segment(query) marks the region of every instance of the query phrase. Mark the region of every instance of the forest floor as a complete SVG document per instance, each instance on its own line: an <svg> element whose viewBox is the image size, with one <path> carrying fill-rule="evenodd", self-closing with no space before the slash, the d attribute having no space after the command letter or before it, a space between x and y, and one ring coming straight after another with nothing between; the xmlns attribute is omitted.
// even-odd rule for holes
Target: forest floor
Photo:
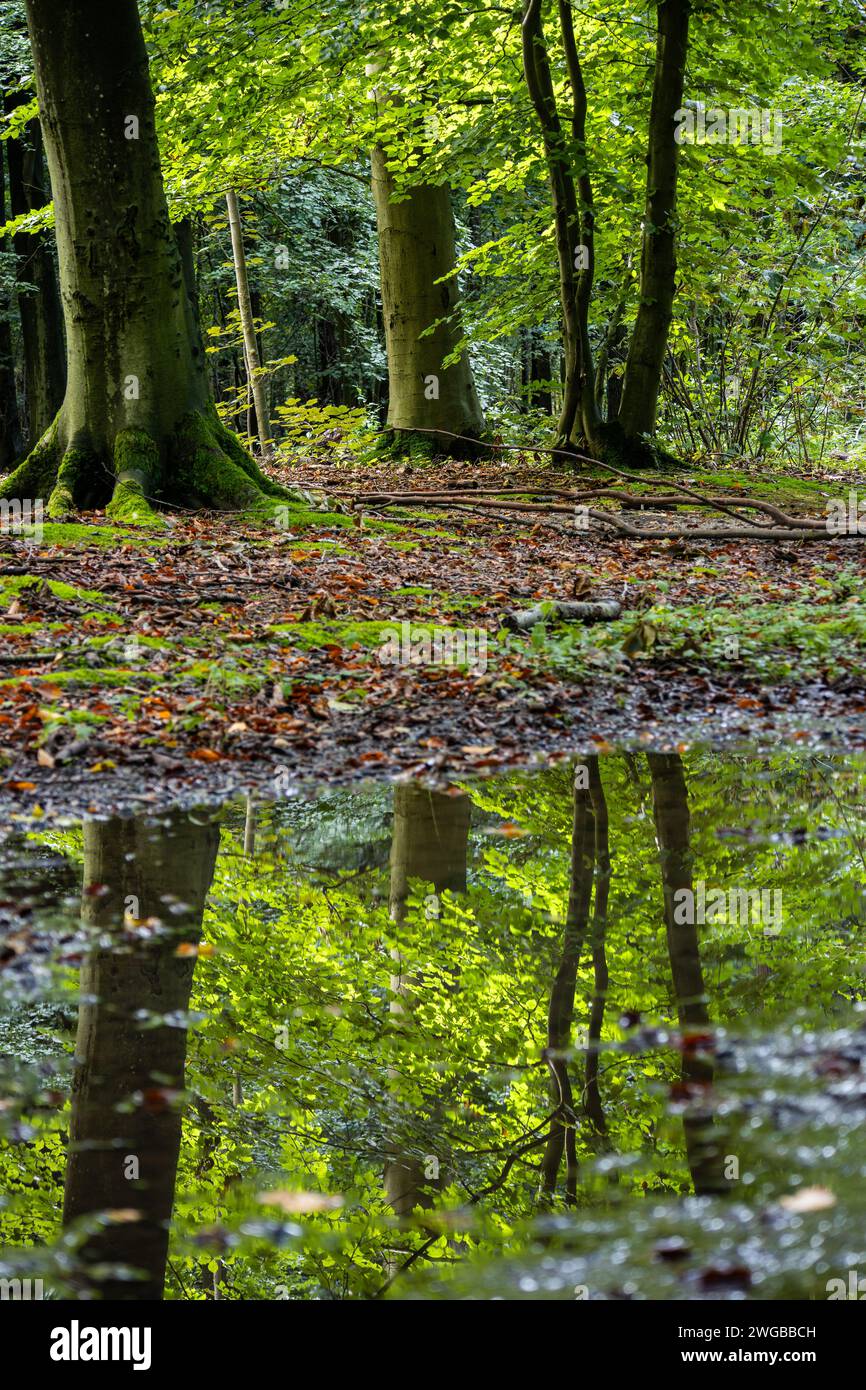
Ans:
<svg viewBox="0 0 866 1390"><path fill-rule="evenodd" d="M40 543L10 535L0 537L0 800L26 813L151 804L256 790L285 793L298 784L404 774L442 780L616 744L673 747L692 742L778 742L843 750L866 747L866 545L857 541L637 541L580 532L562 516L479 515L447 505L395 510L349 503L346 492L491 486L574 487L575 476L511 459L503 463L352 470L322 462L283 472L280 480L340 499L326 512L298 510L266 517L174 516L165 532L119 527L92 513L69 525L46 524ZM795 512L816 516L861 480L847 474L775 475L693 474L681 481L745 490ZM614 622L545 624L520 635L501 629L505 611L573 597L619 600L623 615ZM438 628L471 665L389 663L385 644L407 632L422 659ZM672 519L629 513L650 525Z"/></svg>

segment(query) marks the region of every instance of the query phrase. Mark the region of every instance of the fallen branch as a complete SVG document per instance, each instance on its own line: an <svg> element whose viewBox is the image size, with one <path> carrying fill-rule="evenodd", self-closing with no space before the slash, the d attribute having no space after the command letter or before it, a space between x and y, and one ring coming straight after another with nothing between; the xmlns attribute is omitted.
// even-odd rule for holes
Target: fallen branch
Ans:
<svg viewBox="0 0 866 1390"><path fill-rule="evenodd" d="M530 609L505 612L502 620L503 626L512 631L526 630L541 622L556 619L589 623L614 620L620 616L622 611L620 603L615 600L575 601L546 600Z"/></svg>

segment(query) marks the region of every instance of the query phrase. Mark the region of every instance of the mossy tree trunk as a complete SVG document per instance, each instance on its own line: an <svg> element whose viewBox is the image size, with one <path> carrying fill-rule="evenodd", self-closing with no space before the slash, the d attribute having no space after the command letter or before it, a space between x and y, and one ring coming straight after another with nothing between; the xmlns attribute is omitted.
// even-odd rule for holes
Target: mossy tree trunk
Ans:
<svg viewBox="0 0 866 1390"><path fill-rule="evenodd" d="M13 240L19 285L18 300L21 327L27 424L26 447L32 448L51 425L63 400L66 381L66 361L62 311L51 237L46 231L34 234L18 233ZM20 139L11 139L7 142L11 215L15 218L40 209L50 201L51 195L46 185L41 127L38 119L29 121ZM8 115L27 98L25 94L15 94L6 99L5 108Z"/></svg>
<svg viewBox="0 0 866 1390"><path fill-rule="evenodd" d="M451 366L443 365L462 339L456 278L452 275L456 262L454 224L450 187L425 183L398 195L383 149L377 147L372 154L372 184L378 228L382 300L389 382L389 406L386 427L393 435L394 448L403 451L451 452L464 455L473 448L464 441L481 438L485 425L466 350ZM466 437L449 441L448 435Z"/></svg>
<svg viewBox="0 0 866 1390"><path fill-rule="evenodd" d="M0 490L2 497L48 498L48 515L57 517L78 506L108 505L110 515L138 521L151 515L147 498L225 507L250 505L271 488L234 436L220 424L213 405L195 306L189 294L176 237L169 221L156 138L154 100L136 0L27 0L27 12L44 139L54 200L61 289L67 341L67 386L62 406L45 436Z"/></svg>
<svg viewBox="0 0 866 1390"><path fill-rule="evenodd" d="M83 921L109 939L85 956L80 978L81 998L77 1036L63 1217L66 1228L80 1223L89 1231L79 1250L81 1281L91 1298L157 1300L162 1298L180 1140L187 1033L178 1020L188 1008L203 912L216 861L219 835L218 826L175 812L161 824L141 819L85 823ZM176 899L168 933L145 942L131 941L123 928L135 930L135 919L159 918L169 925L167 899Z"/></svg>

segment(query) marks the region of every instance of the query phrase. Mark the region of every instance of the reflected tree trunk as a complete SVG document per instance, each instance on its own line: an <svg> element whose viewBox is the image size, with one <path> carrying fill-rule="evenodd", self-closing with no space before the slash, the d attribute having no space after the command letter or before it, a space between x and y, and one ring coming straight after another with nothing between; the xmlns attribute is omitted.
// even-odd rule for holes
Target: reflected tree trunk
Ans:
<svg viewBox="0 0 866 1390"><path fill-rule="evenodd" d="M589 762L589 788L595 822L595 896L591 933L591 943L594 985L590 1016L586 1059L584 1101L586 1112L597 1135L606 1142L607 1125L598 1082L599 1054L609 980L606 952L607 917L611 872L609 845L609 819L606 799L601 779L598 758L594 757Z"/></svg>
<svg viewBox="0 0 866 1390"><path fill-rule="evenodd" d="M395 787L393 835L390 862L390 913L393 921L399 925L405 921L411 881L418 880L430 885L435 896L448 891L461 894L466 891L468 842L471 803L467 796L436 792L412 783ZM397 1143L385 1167L384 1182L388 1202L397 1217L406 1217L417 1207L428 1208L433 1204L429 1189L438 1186L437 1177L425 1175L424 1156L409 1152L407 1146ZM419 981L405 973L399 949L391 953L397 969L391 979L391 1013L398 1018L412 1013Z"/></svg>
<svg viewBox="0 0 866 1390"><path fill-rule="evenodd" d="M85 1294L106 1299L158 1300L162 1298L181 1132L186 1038L183 1016L188 1006L205 901L214 871L219 835L217 826L177 812L161 823L116 819L84 824L83 921L110 943L96 947L83 962L63 1218L66 1228L80 1221L89 1232L79 1250ZM162 918L168 931L146 943L137 924L149 918Z"/></svg>
<svg viewBox="0 0 866 1390"><path fill-rule="evenodd" d="M709 1016L696 923L678 923L675 919L676 895L686 890L693 895L692 861L688 796L682 759L677 754L647 754L652 783L654 818L660 857L668 951L679 1022L684 1030L682 1080L688 1087L710 1088L714 1074L713 1066L696 1041L693 1047L688 1040L691 1030L707 1032ZM696 1107L683 1116L687 1159L696 1195L728 1191L723 1173L723 1159L714 1130L712 1111Z"/></svg>
<svg viewBox="0 0 866 1390"><path fill-rule="evenodd" d="M548 1200L555 1192L563 1152L566 1158L566 1196L571 1204L576 1198L577 1171L574 1097L568 1070L567 1053L571 1043L577 971L587 932L593 883L596 826L592 800L589 790L579 786L577 775L574 783L570 887L559 967L552 987L548 1013L546 1060L551 1076L551 1090L554 1112L541 1164L540 1197Z"/></svg>

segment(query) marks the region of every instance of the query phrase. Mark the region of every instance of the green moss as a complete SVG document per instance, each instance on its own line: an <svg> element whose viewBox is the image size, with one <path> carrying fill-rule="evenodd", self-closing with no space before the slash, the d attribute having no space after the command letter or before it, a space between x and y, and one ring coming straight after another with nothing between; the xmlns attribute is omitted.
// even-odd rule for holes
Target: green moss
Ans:
<svg viewBox="0 0 866 1390"><path fill-rule="evenodd" d="M268 631L280 636L291 638L295 645L305 648L335 646L350 646L357 643L363 646L372 646L381 641L383 631L399 625L394 622L368 621L361 620L356 622L348 621L314 621L279 624L271 626Z"/></svg>
<svg viewBox="0 0 866 1390"><path fill-rule="evenodd" d="M59 467L55 485L48 500L47 516L57 519L62 518L75 509L75 490L86 458L82 451L70 449L64 455Z"/></svg>
<svg viewBox="0 0 866 1390"><path fill-rule="evenodd" d="M58 462L56 441L57 425L55 421L30 454L9 476L0 482L0 499L27 499L44 501L50 497L56 479Z"/></svg>
<svg viewBox="0 0 866 1390"><path fill-rule="evenodd" d="M351 517L344 514L312 510L306 503L289 500L277 501L260 498L256 506L245 512L240 519L242 523L272 527L281 532L291 532L312 527L320 529L350 529L356 524Z"/></svg>
<svg viewBox="0 0 866 1390"><path fill-rule="evenodd" d="M28 675L28 682L43 682L50 685L77 685L93 687L121 687L143 680L154 682L165 678L160 674L123 668L90 668L86 667ZM18 683L16 678L0 681L0 687L14 685ZM26 665L26 661L22 660L22 665Z"/></svg>
<svg viewBox="0 0 866 1390"><path fill-rule="evenodd" d="M255 514L266 498L290 498L291 494L264 474L243 447L238 437L221 423L215 413L193 413L184 418L176 432L173 447L177 476L177 491L185 501L190 494L215 507L226 509L249 507Z"/></svg>
<svg viewBox="0 0 866 1390"><path fill-rule="evenodd" d="M334 646L348 647L358 645L367 648L379 646L387 636L395 633L400 634L402 619L387 620L309 621L280 624L269 627L268 632L292 639L293 644L305 649ZM411 639L431 638L438 633L444 635L454 630L444 625L419 622L411 620Z"/></svg>
<svg viewBox="0 0 866 1390"><path fill-rule="evenodd" d="M264 672L258 672L229 665L219 665L209 659L194 662L187 667L174 673L178 679L192 680L205 684L209 689L231 696L248 693L262 687L266 678Z"/></svg>
<svg viewBox="0 0 866 1390"><path fill-rule="evenodd" d="M823 513L826 499L832 493L843 494L844 490L839 484L831 488L826 482L762 470L758 477L753 473L735 470L708 470L698 469L694 475L698 487L704 491L708 487L739 488L753 496L780 505L798 505L812 509L819 515Z"/></svg>
<svg viewBox="0 0 866 1390"><path fill-rule="evenodd" d="M71 725L97 725L108 722L109 716L94 713L85 709L65 709L55 706L40 706L39 711L40 716L46 726Z"/></svg>
<svg viewBox="0 0 866 1390"><path fill-rule="evenodd" d="M109 548L133 544L143 544L157 546L164 545L168 542L161 536L156 535L149 537L138 536L116 526L81 523L45 523L43 527L42 543L45 547L58 546L93 546Z"/></svg>
<svg viewBox="0 0 866 1390"><path fill-rule="evenodd" d="M124 430L117 435L114 442L113 456L116 481L111 499L106 509L106 515L130 525L146 525L164 527L165 521L154 511L145 495L145 488L154 488L160 473L159 451L156 443L146 432L138 430Z"/></svg>
<svg viewBox="0 0 866 1390"><path fill-rule="evenodd" d="M0 577L0 592L7 594L17 595L26 590L45 583L53 595L62 600L85 600L97 602L109 602L106 595L97 590L91 590L68 585L59 581L46 580L41 576L25 575Z"/></svg>
<svg viewBox="0 0 866 1390"><path fill-rule="evenodd" d="M40 623L26 623L17 625L7 624L9 625L0 624L0 636L30 636L47 629L54 630L64 627L63 623L54 623L47 625Z"/></svg>

